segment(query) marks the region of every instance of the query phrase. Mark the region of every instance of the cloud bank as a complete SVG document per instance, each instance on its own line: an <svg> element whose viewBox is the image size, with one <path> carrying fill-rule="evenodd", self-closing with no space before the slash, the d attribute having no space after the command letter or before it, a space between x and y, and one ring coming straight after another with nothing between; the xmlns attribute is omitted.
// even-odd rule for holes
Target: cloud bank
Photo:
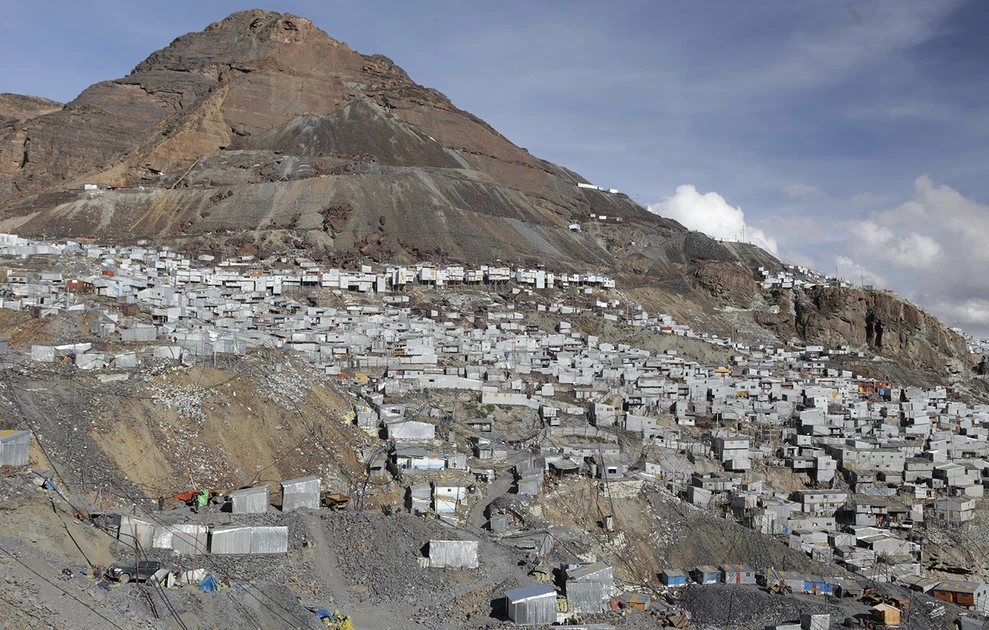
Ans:
<svg viewBox="0 0 989 630"><path fill-rule="evenodd" d="M856 259L886 275L898 278L897 287L919 304L927 307L953 324L985 334L989 331L989 235L989 206L968 198L949 186L937 184L926 174L915 181L912 200L895 207L869 214L864 220L853 222L845 247Z"/></svg>
<svg viewBox="0 0 989 630"><path fill-rule="evenodd" d="M762 230L746 224L744 213L741 208L732 206L718 193L710 192L702 194L692 184L677 186L674 195L656 204L647 205L647 209L656 214L676 220L689 229L700 231L714 238L728 241L752 243L774 254L778 251L777 241Z"/></svg>
<svg viewBox="0 0 989 630"><path fill-rule="evenodd" d="M952 187L936 183L927 174L915 180L910 200L895 206L845 219L828 219L818 215L776 216L766 223L788 252L794 252L803 261L814 260L819 271L840 276L856 284L863 283L893 289L950 324L982 336L989 335L989 206L967 197Z"/></svg>
<svg viewBox="0 0 989 630"><path fill-rule="evenodd" d="M787 193L799 198L824 202L835 210L831 218L815 203L813 214L778 215L760 221L761 229L748 224L742 208L731 205L717 192L700 193L693 185L680 185L671 197L646 207L652 212L678 221L686 227L725 241L747 241L798 264L814 267L824 274L836 274L856 285L863 284L892 289L951 324L989 339L989 206L966 196L950 186L936 183L929 175L916 178L908 201L884 209L839 217L838 208L848 209L850 202L819 195L815 186L793 185Z"/></svg>

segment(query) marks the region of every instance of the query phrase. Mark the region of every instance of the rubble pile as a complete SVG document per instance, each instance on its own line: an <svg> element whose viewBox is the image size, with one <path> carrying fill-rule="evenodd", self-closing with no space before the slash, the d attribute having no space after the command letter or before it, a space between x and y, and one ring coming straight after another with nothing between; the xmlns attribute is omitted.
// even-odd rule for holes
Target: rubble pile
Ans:
<svg viewBox="0 0 989 630"><path fill-rule="evenodd" d="M326 518L325 523L329 537L339 542L337 561L341 570L349 583L357 587L362 599L419 602L433 595L449 594L450 584L448 572L427 571L420 568L417 559L422 556L421 551L433 536L446 537L458 535L434 521L424 520L408 514L400 514L389 517L373 516L347 512L338 517Z"/></svg>
<svg viewBox="0 0 989 630"><path fill-rule="evenodd" d="M203 407L204 402L209 398L212 393L209 389L196 386L189 386L185 387L160 383L153 383L145 388L154 404L159 405L164 409L173 410L182 417L196 424L201 424L206 418L206 413Z"/></svg>
<svg viewBox="0 0 989 630"><path fill-rule="evenodd" d="M842 622L848 609L812 596L781 597L758 590L728 585L712 585L712 587L693 586L678 590L674 595L676 604L690 611L696 624L708 624L727 630L747 630L799 620L801 613L828 613L836 621Z"/></svg>

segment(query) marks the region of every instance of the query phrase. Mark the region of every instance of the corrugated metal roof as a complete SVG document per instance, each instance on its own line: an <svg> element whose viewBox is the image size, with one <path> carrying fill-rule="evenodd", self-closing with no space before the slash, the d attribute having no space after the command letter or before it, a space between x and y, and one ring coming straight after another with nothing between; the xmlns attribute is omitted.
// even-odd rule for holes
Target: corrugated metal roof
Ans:
<svg viewBox="0 0 989 630"><path fill-rule="evenodd" d="M567 579L579 580L601 571L611 570L611 566L603 562L596 563L567 570Z"/></svg>
<svg viewBox="0 0 989 630"><path fill-rule="evenodd" d="M555 598L557 592L552 587L545 585L536 585L529 587L505 592L505 597L511 601L516 602L524 600L552 596Z"/></svg>
<svg viewBox="0 0 989 630"><path fill-rule="evenodd" d="M937 590L956 592L973 592L986 586L985 584L967 581L942 581L940 585L934 588Z"/></svg>

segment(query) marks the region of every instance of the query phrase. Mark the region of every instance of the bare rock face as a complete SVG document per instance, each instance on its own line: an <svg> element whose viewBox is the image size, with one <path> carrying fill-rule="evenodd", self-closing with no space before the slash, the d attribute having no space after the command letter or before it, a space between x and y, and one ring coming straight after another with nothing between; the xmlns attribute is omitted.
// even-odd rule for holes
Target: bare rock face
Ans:
<svg viewBox="0 0 989 630"><path fill-rule="evenodd" d="M891 294L879 292L863 292L855 289L817 287L806 292L803 299L796 302L795 330L809 343L866 345L875 353L906 364L920 366L939 372L963 372L967 370L967 349L963 337L945 328L939 320Z"/></svg>
<svg viewBox="0 0 989 630"><path fill-rule="evenodd" d="M749 306L759 290L759 286L753 277L751 269L739 263L733 263L716 260L709 260L698 263L695 269L694 274L699 285L724 302L738 307L745 308Z"/></svg>
<svg viewBox="0 0 989 630"><path fill-rule="evenodd" d="M7 126L13 126L20 122L45 114L56 111L62 108L62 104L52 100L36 97L11 94L0 94L0 128Z"/></svg>

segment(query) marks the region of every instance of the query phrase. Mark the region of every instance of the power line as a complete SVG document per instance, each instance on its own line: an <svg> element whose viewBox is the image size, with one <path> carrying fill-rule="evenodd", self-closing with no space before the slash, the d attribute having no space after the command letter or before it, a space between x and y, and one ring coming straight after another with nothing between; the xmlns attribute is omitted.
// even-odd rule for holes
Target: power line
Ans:
<svg viewBox="0 0 989 630"><path fill-rule="evenodd" d="M188 629L169 599L166 592L156 580L151 579L152 587L158 591L166 607L179 625L184 630ZM144 561L148 561L147 553L136 536L133 536L135 548L139 555L144 555ZM140 567L135 564L135 578L139 580L140 574ZM149 602L151 601L149 597Z"/></svg>
<svg viewBox="0 0 989 630"><path fill-rule="evenodd" d="M1 546L0 551L1 551L10 557L19 564L49 584L70 597L75 601L95 614L115 628L119 630L125 630L124 628L116 624L97 610L34 569L19 559L16 555Z"/></svg>
<svg viewBox="0 0 989 630"><path fill-rule="evenodd" d="M307 620L301 618L272 597L268 595L250 580L241 580L250 586L284 612L285 614L280 613L268 605L250 590L244 589L248 594L256 599L265 609L286 621L285 613L301 623L303 628L308 626ZM225 574L235 573L222 565L214 555L206 554L204 558ZM187 543L191 542L194 548L198 547L200 542L198 538L172 530L172 536L184 539ZM159 525L169 528L169 525L152 513L146 513L147 517ZM131 502L136 503L136 499L122 490L118 490L121 496ZM293 625L297 630L300 626Z"/></svg>

